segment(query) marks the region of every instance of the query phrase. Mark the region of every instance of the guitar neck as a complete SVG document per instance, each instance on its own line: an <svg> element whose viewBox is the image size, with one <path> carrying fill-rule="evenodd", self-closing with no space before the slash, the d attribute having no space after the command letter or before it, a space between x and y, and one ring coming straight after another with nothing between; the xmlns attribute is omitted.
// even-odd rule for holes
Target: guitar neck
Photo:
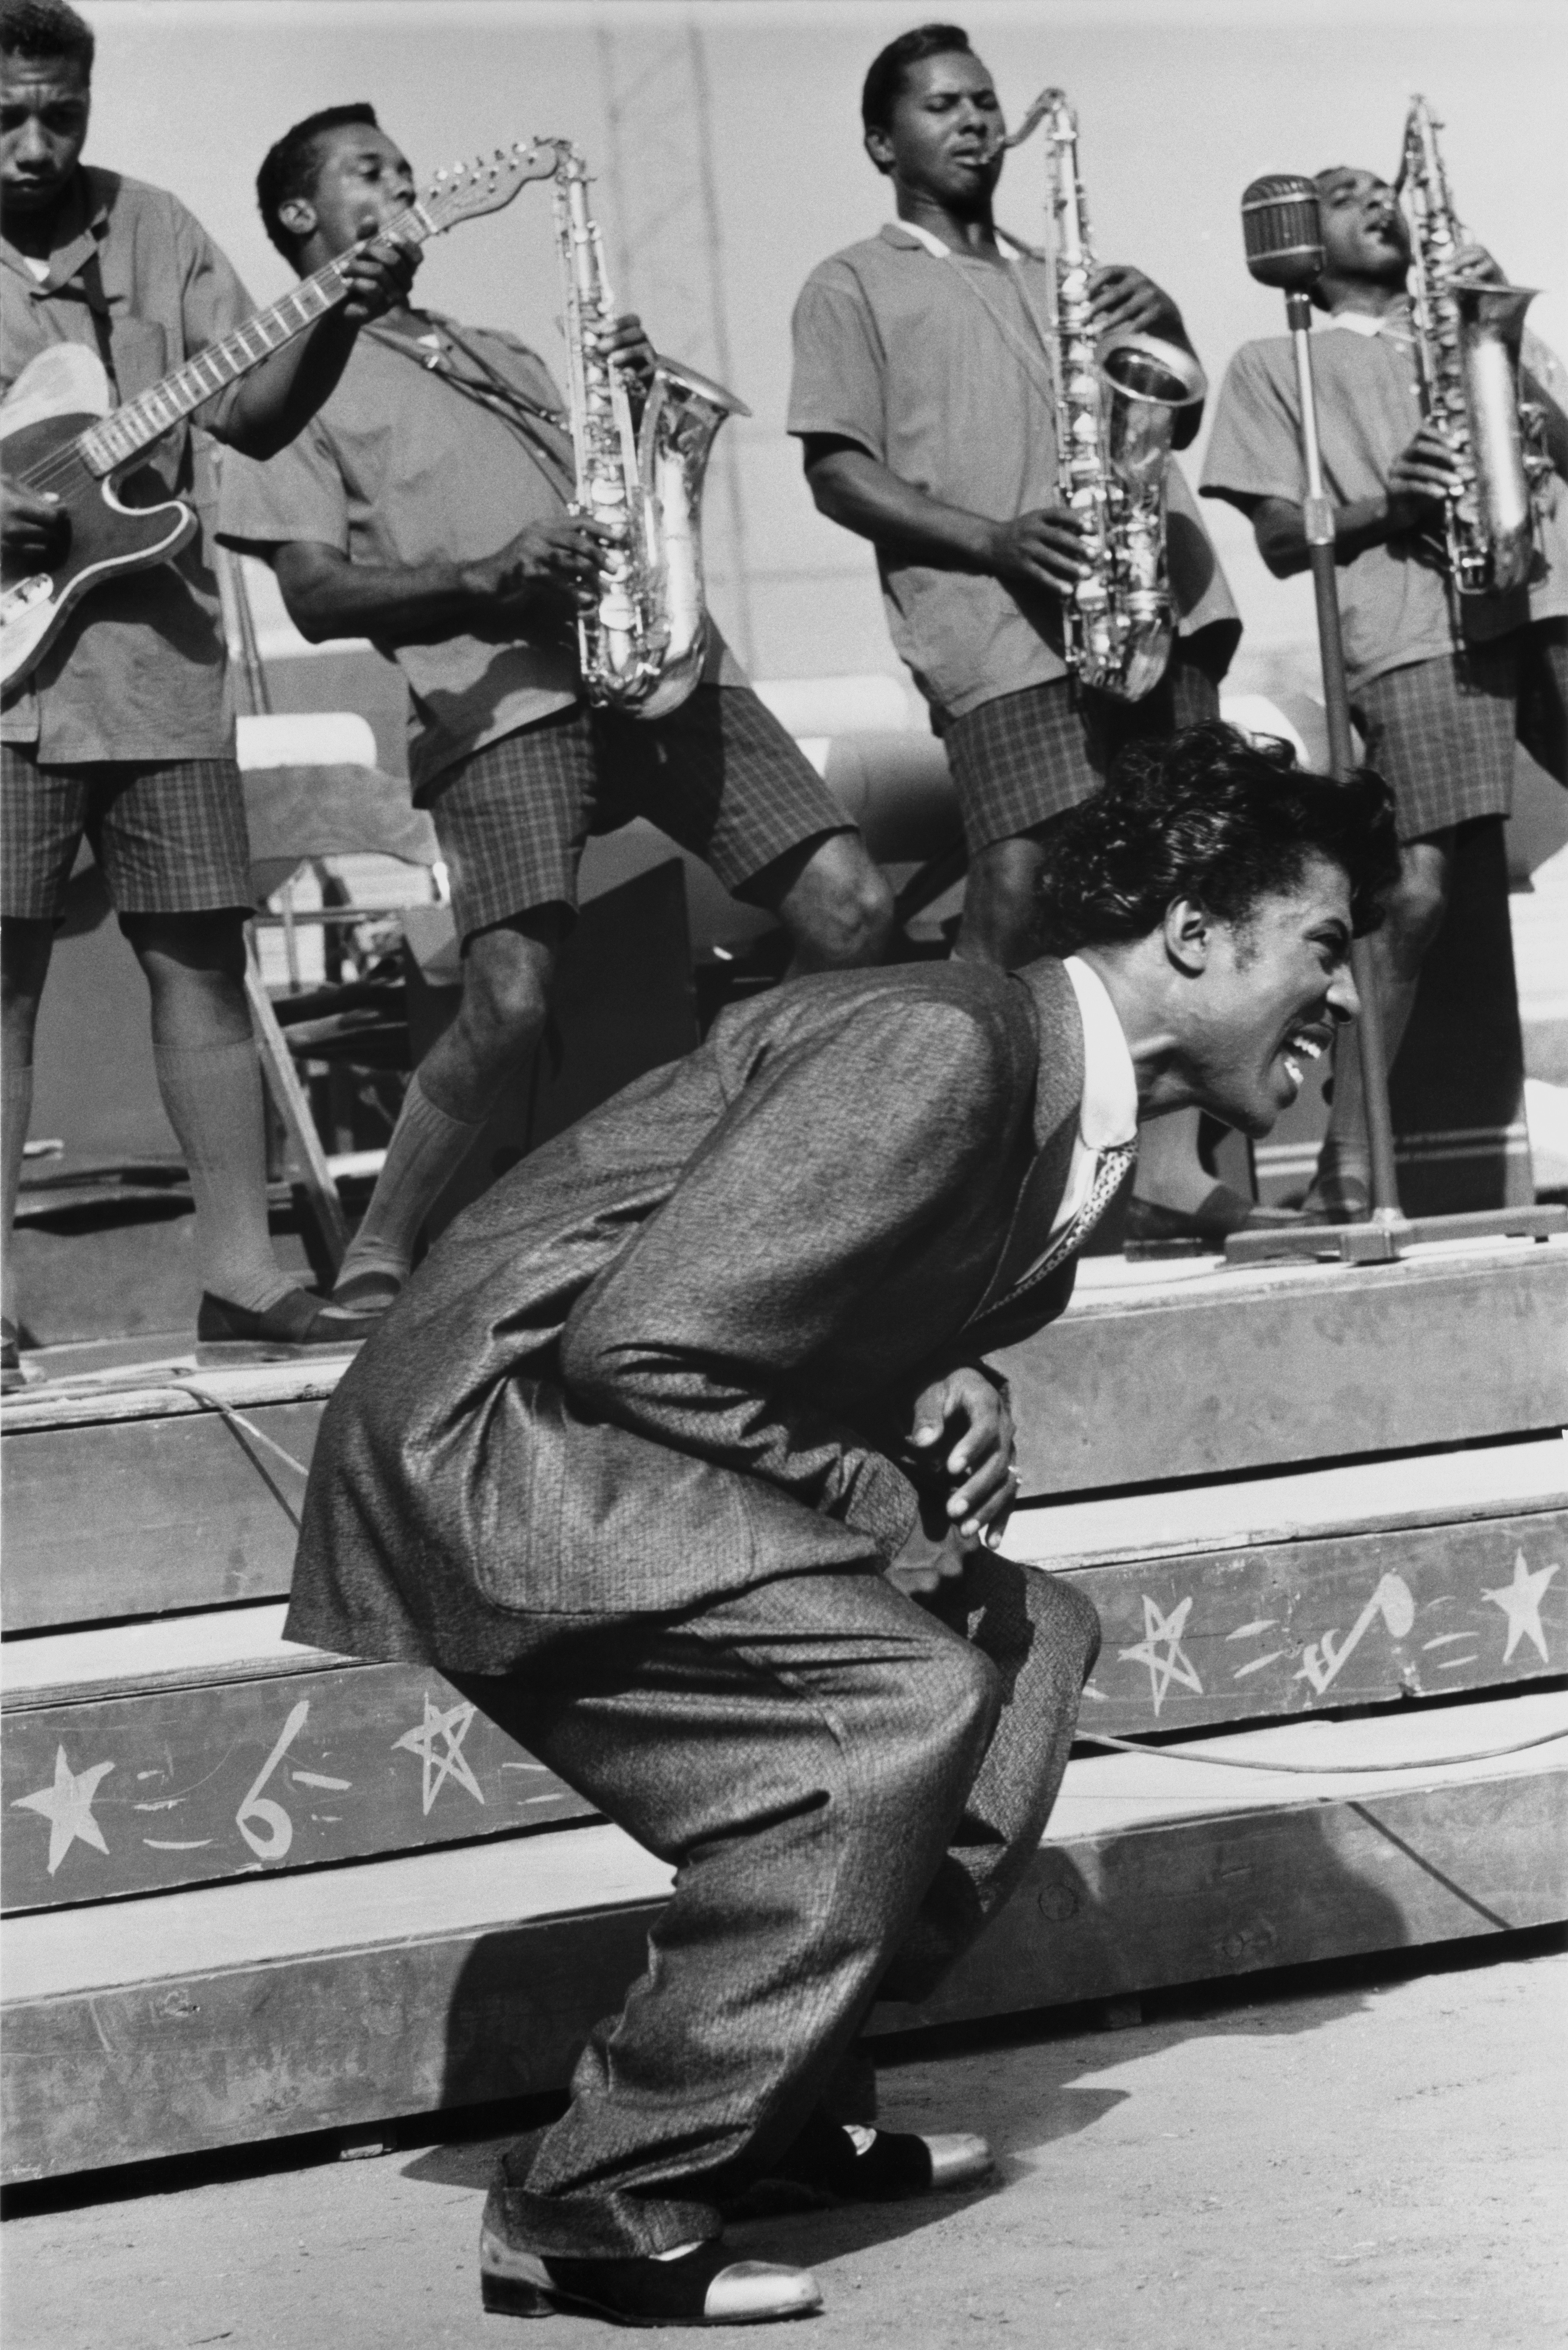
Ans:
<svg viewBox="0 0 1568 2350"><path fill-rule="evenodd" d="M366 247L363 244L328 263L269 307L251 317L218 342L204 348L185 364L82 433L75 445L93 474L106 477L219 392L339 305L348 293L344 265ZM437 233L441 225L421 203L406 208L376 240L416 244Z"/></svg>

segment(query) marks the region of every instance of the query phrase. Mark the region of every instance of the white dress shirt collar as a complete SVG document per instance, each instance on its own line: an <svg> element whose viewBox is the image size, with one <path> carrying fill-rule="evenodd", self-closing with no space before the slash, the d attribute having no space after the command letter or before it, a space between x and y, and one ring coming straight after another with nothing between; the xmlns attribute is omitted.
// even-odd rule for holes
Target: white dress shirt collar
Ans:
<svg viewBox="0 0 1568 2350"><path fill-rule="evenodd" d="M1347 309L1330 314L1324 323L1324 329L1340 328L1368 338L1384 338L1407 345L1413 339L1411 319L1407 307L1402 307L1376 316L1360 310Z"/></svg>
<svg viewBox="0 0 1568 2350"><path fill-rule="evenodd" d="M1078 1133L1085 1149L1096 1153L1135 1140L1137 1124L1137 1075L1122 1026L1108 991L1093 967L1075 955L1065 958L1064 967L1074 987L1083 1026L1085 1055L1085 1079Z"/></svg>

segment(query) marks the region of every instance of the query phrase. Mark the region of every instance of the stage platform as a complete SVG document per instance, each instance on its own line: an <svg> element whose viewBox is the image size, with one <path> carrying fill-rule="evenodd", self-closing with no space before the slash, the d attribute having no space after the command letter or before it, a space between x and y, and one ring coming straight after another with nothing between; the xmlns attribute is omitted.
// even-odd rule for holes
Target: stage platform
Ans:
<svg viewBox="0 0 1568 2350"><path fill-rule="evenodd" d="M1568 1764L1568 1240L1418 1251L1395 1267L1227 1269L1212 1259L1140 1266L1092 1259L1068 1316L1005 1360L1020 1419L1026 1493L1004 1547L1094 1596L1106 1630L1062 1800L1026 1887L923 2021L1011 2012L1298 1961L1508 1929L1568 1916L1563 1793ZM581 2034L636 1973L666 1875L427 1669L343 1660L284 1643L280 1632L304 1469L341 1360L209 1357L147 1340L104 1357L31 1357L32 1385L0 1412L6 1522L3 1808L5 2177L16 2180L492 2100L561 2085ZM1152 1742L1133 1754L1092 1750L1105 1734ZM1173 1732L1210 1761L1168 1752Z"/></svg>

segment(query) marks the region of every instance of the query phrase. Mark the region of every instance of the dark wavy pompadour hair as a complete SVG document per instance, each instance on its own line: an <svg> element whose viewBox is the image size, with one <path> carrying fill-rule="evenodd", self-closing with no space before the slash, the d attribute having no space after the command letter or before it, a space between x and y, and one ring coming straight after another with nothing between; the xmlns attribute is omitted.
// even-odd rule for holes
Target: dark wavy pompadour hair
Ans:
<svg viewBox="0 0 1568 2350"><path fill-rule="evenodd" d="M1102 789L1052 826L1049 858L1039 889L1044 950L1056 954L1145 938L1159 925L1171 901L1185 896L1220 920L1243 928L1262 899L1298 889L1314 855L1339 866L1351 884L1353 926L1358 935L1377 928L1399 865L1392 795L1381 778L1363 768L1344 784L1298 766L1288 743L1251 737L1217 720L1187 729L1162 744L1135 744L1124 752Z"/></svg>
<svg viewBox="0 0 1568 2350"><path fill-rule="evenodd" d="M90 76L96 51L95 35L86 21L63 0L0 0L0 53L36 59L65 58L79 65L85 75Z"/></svg>
<svg viewBox="0 0 1568 2350"><path fill-rule="evenodd" d="M266 234L276 250L293 265L300 240L294 236L278 217L282 203L298 196L309 197L314 192L320 165L319 146L321 136L334 129L357 124L379 128L374 108L365 101L323 109L291 127L268 151L258 172L256 186L257 200Z"/></svg>
<svg viewBox="0 0 1568 2350"><path fill-rule="evenodd" d="M957 25L931 22L917 27L891 41L873 60L863 84L861 112L864 130L889 130L894 105L904 89L908 68L928 57L958 52L973 54L968 34Z"/></svg>

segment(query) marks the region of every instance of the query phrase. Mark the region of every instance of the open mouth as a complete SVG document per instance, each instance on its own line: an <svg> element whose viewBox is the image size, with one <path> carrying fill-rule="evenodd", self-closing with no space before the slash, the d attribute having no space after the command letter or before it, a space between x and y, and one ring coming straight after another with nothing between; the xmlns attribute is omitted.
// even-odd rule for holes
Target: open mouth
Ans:
<svg viewBox="0 0 1568 2350"><path fill-rule="evenodd" d="M1294 1090L1299 1091L1304 1080L1305 1072L1304 1064L1318 1061L1328 1048L1330 1037L1327 1030L1314 1024L1304 1024L1289 1032L1283 1041L1279 1056Z"/></svg>

